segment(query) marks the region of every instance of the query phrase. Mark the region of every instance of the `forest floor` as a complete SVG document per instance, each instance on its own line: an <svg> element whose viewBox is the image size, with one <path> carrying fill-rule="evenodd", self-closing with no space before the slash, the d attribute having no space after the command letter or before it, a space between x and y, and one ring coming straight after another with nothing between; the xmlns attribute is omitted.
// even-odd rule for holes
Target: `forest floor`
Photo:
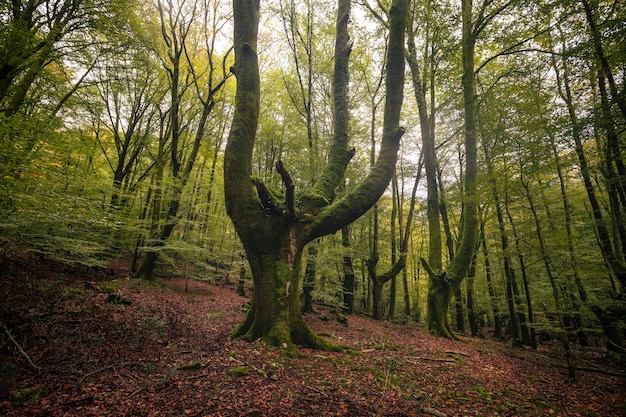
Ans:
<svg viewBox="0 0 626 417"><path fill-rule="evenodd" d="M434 337L417 323L397 324L356 315L347 317L347 325L339 323L331 309L321 307L306 317L311 327L330 341L350 347L350 351L331 353L302 348L295 357L263 344L230 339L229 332L245 317L242 308L248 299L238 296L233 285L225 284L223 278L209 282L166 277L154 284L128 279L124 264L115 265L109 270L69 267L25 255L0 264L0 322L7 328L0 328L0 416L402 416L626 416L626 370L601 348L575 348L577 367L609 370L617 375L578 370L578 383L567 383L567 370L553 365L565 363L564 352L557 343L542 344L537 351L511 347L509 343L487 339L463 338L461 342Z"/></svg>

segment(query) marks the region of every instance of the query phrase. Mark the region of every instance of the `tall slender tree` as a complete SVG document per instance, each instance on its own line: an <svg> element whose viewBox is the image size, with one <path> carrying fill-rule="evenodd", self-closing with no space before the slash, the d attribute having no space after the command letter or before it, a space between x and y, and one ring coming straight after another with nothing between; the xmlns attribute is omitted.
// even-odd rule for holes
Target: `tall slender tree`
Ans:
<svg viewBox="0 0 626 417"><path fill-rule="evenodd" d="M201 16L203 8L199 0L184 1L176 4L170 0L157 0L155 5L159 14L163 44L166 51L162 57L163 66L168 75L169 87L169 103L166 135L162 135L169 145L169 162L172 187L164 217L164 224L160 226L156 224L161 220L161 199L155 199L155 206L153 210L153 230L151 238L147 243L146 255L136 275L151 280L160 253L159 248L163 247L178 223L182 194L194 167L201 146L205 140L208 120L218 102L219 94L230 75L226 68L226 59L222 60L221 69L216 69L214 64L215 56L215 37L220 33L215 31L207 34L209 41L206 48L207 78L200 77L200 70L194 67L192 39L194 20ZM201 110L192 133L185 131L190 122L185 123L184 96L193 85ZM162 177L156 181L159 187L165 184ZM157 170L157 175L162 175L163 170ZM191 138L185 143L186 136Z"/></svg>
<svg viewBox="0 0 626 417"><path fill-rule="evenodd" d="M597 186L594 180L593 169L585 144L585 123L577 106L576 94L572 87L574 74L572 70L571 57L562 52L560 62L554 57L551 62L555 73L558 94L566 107L571 129L571 137L585 191L589 202L597 244L602 254L605 264L617 280L619 287L613 297L613 302L591 305L592 309L602 324L605 334L609 341L609 347L616 350L623 349L626 343L626 336L623 330L623 318L626 311L623 300L623 293L626 286L626 266L623 255L620 249L622 245L620 233L612 233L610 223L607 219L614 210L619 210L619 204L616 204L615 195L610 199L610 211L608 215L603 209L602 198L602 191ZM561 49L566 50L570 48L562 28L558 27L560 33ZM603 161L607 167L614 162ZM598 85L602 84L598 79Z"/></svg>
<svg viewBox="0 0 626 417"><path fill-rule="evenodd" d="M450 338L457 338L450 326L448 314L449 303L453 294L462 281L473 258L478 229L476 180L478 171L477 158L477 100L475 78L475 48L477 39L481 32L493 17L497 15L501 9L488 12L489 1L483 2L475 16L471 0L463 0L462 5L462 50L463 74L462 78L464 111L464 130L465 172L463 192L463 205L461 223L461 233L459 239L458 248L446 271L435 269L424 259L423 264L429 275L428 312L427 320L430 331L435 334Z"/></svg>

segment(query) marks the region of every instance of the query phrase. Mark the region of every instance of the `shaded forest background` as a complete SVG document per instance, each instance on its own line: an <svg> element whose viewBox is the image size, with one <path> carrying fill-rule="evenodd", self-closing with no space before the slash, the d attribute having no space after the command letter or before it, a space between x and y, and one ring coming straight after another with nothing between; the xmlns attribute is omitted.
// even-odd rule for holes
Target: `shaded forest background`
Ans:
<svg viewBox="0 0 626 417"><path fill-rule="evenodd" d="M16 254L31 251L63 262L105 267L119 257L132 257L131 275L147 279L168 273L207 281L238 274L245 283L250 275L246 259L224 206L222 155L232 119L236 78L232 73L232 8L229 2L202 0L156 0L148 2L82 0L32 0L0 4L0 237L2 266ZM475 3L478 166L477 180L479 237L467 276L455 289L450 319L456 333L502 337L537 348L539 336L601 345L623 356L625 331L626 168L623 154L626 119L626 38L625 9L620 1L485 1ZM428 199L436 189L437 213L445 265L458 248L464 191L465 161L461 45L461 10L457 2L413 0L407 28L407 81L402 120L405 131L392 185L371 211L335 235L322 237L310 245L304 260L303 300L326 304L399 322L426 320L430 282L427 269L434 218L428 216ZM281 0L263 3L259 45L262 85L258 136L253 156L255 177L276 195L283 194L277 161L288 161L292 181L306 189L325 166L333 133L332 79L335 11L334 2ZM346 173L346 189L370 172L382 124L386 4L353 3L349 95L351 144L357 149ZM367 263L379 271L391 268L402 255L407 261L400 273L381 283ZM429 166L424 167L425 125L435 152Z"/></svg>

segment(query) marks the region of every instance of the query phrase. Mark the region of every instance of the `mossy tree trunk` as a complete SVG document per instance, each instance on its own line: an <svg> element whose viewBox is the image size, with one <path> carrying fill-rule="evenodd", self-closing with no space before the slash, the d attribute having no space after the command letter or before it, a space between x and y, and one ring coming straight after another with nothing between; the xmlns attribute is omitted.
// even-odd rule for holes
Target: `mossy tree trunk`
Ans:
<svg viewBox="0 0 626 417"><path fill-rule="evenodd" d="M368 271L372 284L373 317L375 320L382 320L384 317L384 313L382 296L384 285L398 275L402 271L406 264L406 253L403 253L395 262L390 269L383 274L378 274L376 271L376 266L378 262L378 256L373 256L367 259L366 263Z"/></svg>
<svg viewBox="0 0 626 417"><path fill-rule="evenodd" d="M422 259L423 264L429 275L429 288L427 314L427 322L430 328L430 322L431 313L437 315L435 305L436 299L431 299L432 282L441 272L443 267L442 258L442 248L441 229L438 188L437 181L437 161L432 114L433 108L431 107L431 113L429 117L429 108L427 104L424 88L425 83L419 63L415 40L415 34L413 27L408 36L407 47L408 51L407 60L410 67L420 121L420 126L423 145L422 150L426 175L427 189L427 216L429 235L428 260Z"/></svg>
<svg viewBox="0 0 626 417"><path fill-rule="evenodd" d="M344 309L346 313L354 313L355 285L355 273L353 265L353 260L350 251L351 242L350 237L350 226L346 226L341 229L342 239L342 246L344 251L342 259L343 269L343 281L342 285Z"/></svg>
<svg viewBox="0 0 626 417"><path fill-rule="evenodd" d="M311 347L325 348L330 346L314 334L303 319L298 291L299 286L301 262L304 244L297 237L298 222L292 221L285 224L274 224L254 238L246 237L242 239L254 277L254 289L252 307L246 319L235 330L232 336L240 336L247 340L253 340L261 338L271 345L293 349L295 344ZM249 229L258 229L256 225L250 224ZM255 248L248 246L256 240Z"/></svg>
<svg viewBox="0 0 626 417"><path fill-rule="evenodd" d="M369 277L372 283L373 318L381 321L384 317L383 290L386 283L390 281L400 273L406 264L406 253L401 254L399 258L396 257L395 224L397 211L395 199L395 190L394 188L393 206L391 218L391 268L383 274L377 273L377 266L380 258L378 246L379 242L378 209L377 205L374 206L374 213L372 243L372 250L366 262ZM391 293L390 302L392 303L396 301ZM392 287L391 291L397 290Z"/></svg>
<svg viewBox="0 0 626 417"><path fill-rule="evenodd" d="M384 315L382 294L384 285L391 280L390 297L390 304L387 316L388 321L394 319L397 286L395 280L398 274L405 270L408 252L408 245L411 233L412 220L415 208L417 187L421 176L422 158L420 157L418 172L414 184L407 219L405 226L402 214L401 198L395 174L392 180L393 187L391 222L390 232L391 236L391 267L383 274L377 273L377 265L379 260L378 245L378 210L376 205L374 206L372 248L370 256L366 261L369 276L372 282L373 319L382 320ZM396 218L398 226L398 243L396 243Z"/></svg>
<svg viewBox="0 0 626 417"><path fill-rule="evenodd" d="M279 161L276 166L285 188L284 198L276 198L260 180L252 180L252 157L258 123L260 100L260 80L257 47L260 0L233 0L235 65L233 69L237 79L236 99L232 125L224 157L224 184L226 207L245 249L253 275L254 289L251 309L246 318L233 332L233 336L241 336L248 340L262 339L272 345L294 350L296 344L330 350L333 346L319 338L308 326L303 318L298 294L302 254L306 244L319 237L336 232L362 215L376 202L385 190L393 174L400 139L404 132L399 126L404 80L404 25L406 17L407 0L394 0L391 9L389 41L386 63L386 84L387 92L384 116L382 141L376 163L366 178L340 198L335 193L343 182L346 168L354 153L348 146L348 123L349 119L347 93L348 73L348 60L351 50L347 28L350 12L350 0L340 0L338 6L333 89L335 130L327 165L315 185L298 196L299 206L295 204L297 190L283 162Z"/></svg>
<svg viewBox="0 0 626 417"><path fill-rule="evenodd" d="M380 279L371 279L372 285L372 315L375 320L382 320L384 316L384 305L382 301L382 296L384 284ZM369 278L373 278L371 274Z"/></svg>
<svg viewBox="0 0 626 417"><path fill-rule="evenodd" d="M471 336L476 338L479 334L480 330L478 324L478 317L476 309L476 305L474 299L474 283L476 272L476 265L477 259L476 253L479 251L475 251L474 256L468 270L467 277L466 289L468 321L470 328ZM478 239L481 240L482 236Z"/></svg>
<svg viewBox="0 0 626 417"><path fill-rule="evenodd" d="M455 334L450 325L448 310L451 298L453 294L452 283L446 279L445 273L438 275L433 272L435 271L430 271L429 274L430 279L429 284L427 300L427 321L430 332L435 335L445 337L451 339L455 339L459 338Z"/></svg>
<svg viewBox="0 0 626 417"><path fill-rule="evenodd" d="M303 289L303 300L302 311L305 313L313 313L313 292L315 289L315 280L318 250L316 243L310 243L307 248L307 258L304 276Z"/></svg>
<svg viewBox="0 0 626 417"><path fill-rule="evenodd" d="M465 173L463 194L463 205L458 248L445 272L432 263L433 259L429 258L429 262L423 261L424 266L429 274L428 312L427 323L430 331L434 334L456 339L457 337L450 326L448 313L450 301L452 296L464 278L473 257L477 235L477 196L476 192L477 160L476 145L477 141L475 67L474 62L474 53L476 40L481 31L493 16L485 14L483 9L478 20L473 21L472 6L471 0L462 0L462 29L463 85L465 142ZM430 168L426 164L427 177ZM431 186L429 182L429 194ZM431 230L430 236L434 236Z"/></svg>

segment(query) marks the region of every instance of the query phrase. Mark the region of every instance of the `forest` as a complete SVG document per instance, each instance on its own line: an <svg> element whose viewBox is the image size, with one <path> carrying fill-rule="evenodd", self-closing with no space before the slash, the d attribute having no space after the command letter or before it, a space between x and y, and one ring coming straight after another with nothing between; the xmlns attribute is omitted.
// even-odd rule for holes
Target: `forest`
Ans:
<svg viewBox="0 0 626 417"><path fill-rule="evenodd" d="M626 159L620 152L626 145L626 8L622 0L333 0L6 0L0 6L0 415L395 415L623 415L626 411ZM284 382L295 387L275 403L255 403L252 392L272 392L267 384ZM513 366L528 386L512 379L510 393L485 369ZM216 399L208 406L200 382L240 393L242 401L229 390L230 409ZM530 397L542 387L561 386L552 399ZM326 366L334 378L314 386ZM176 391L190 403L175 409ZM126 381L105 389L114 374ZM438 376L448 391L436 390ZM45 380L46 392L32 388Z"/></svg>

